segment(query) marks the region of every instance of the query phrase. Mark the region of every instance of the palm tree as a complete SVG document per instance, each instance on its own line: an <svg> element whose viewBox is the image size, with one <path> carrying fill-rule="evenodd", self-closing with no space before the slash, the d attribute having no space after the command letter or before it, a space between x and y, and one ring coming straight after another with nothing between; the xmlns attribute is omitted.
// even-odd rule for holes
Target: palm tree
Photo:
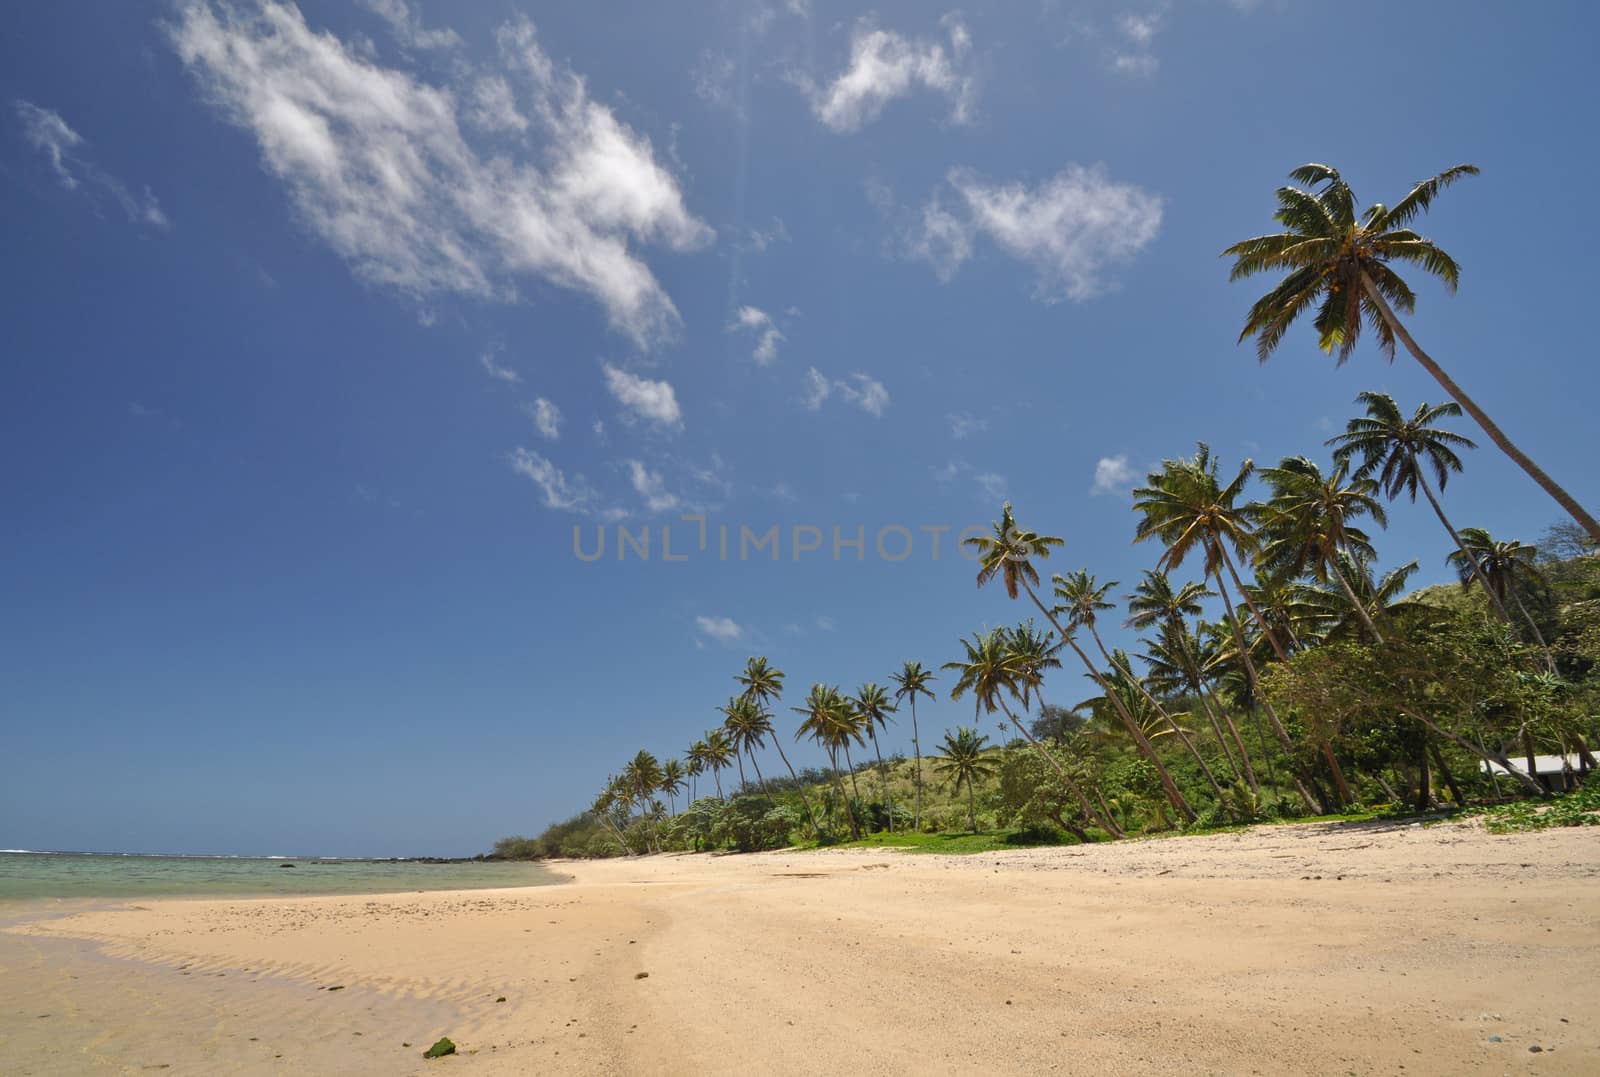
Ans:
<svg viewBox="0 0 1600 1077"><path fill-rule="evenodd" d="M1416 343L1393 310L1414 311L1415 294L1389 263L1399 260L1419 267L1455 291L1460 268L1444 250L1407 227L1446 186L1479 170L1469 163L1455 166L1419 183L1392 208L1377 203L1357 217L1355 194L1335 169L1314 162L1295 169L1289 176L1298 185L1278 188L1275 218L1286 231L1246 239L1227 248L1222 255L1235 258L1230 277L1232 281L1260 272L1287 271L1276 287L1252 306L1239 339L1255 336L1259 360L1266 362L1294 321L1320 299L1321 303L1313 322L1323 351L1337 350L1340 364L1350 358L1364 321L1371 325L1384 355L1392 362L1397 337L1413 357L1480 426L1496 444L1567 511L1596 541L1600 541L1600 523L1516 446L1465 391Z"/></svg>
<svg viewBox="0 0 1600 1077"><path fill-rule="evenodd" d="M945 777L958 795L963 782L967 787L969 806L969 824L972 832L977 834L973 780L991 778L994 773L993 764L982 757L988 738L974 729L959 726L954 735L946 731L941 755L936 758L934 765L936 772Z"/></svg>
<svg viewBox="0 0 1600 1077"><path fill-rule="evenodd" d="M690 796L691 804L697 797L697 778L706 771L706 744L702 739L693 743L686 753L687 766L686 772L690 780Z"/></svg>
<svg viewBox="0 0 1600 1077"><path fill-rule="evenodd" d="M620 788L626 798L638 804L642 815L650 818L654 813L653 795L661 788L663 780L663 769L659 761L650 752L641 749L624 767L620 779Z"/></svg>
<svg viewBox="0 0 1600 1077"><path fill-rule="evenodd" d="M919 833L922 802L922 773L919 734L917 721L916 702L918 694L934 699L934 693L927 687L935 678L933 672L923 668L919 662L905 661L901 671L890 676L895 685L895 697L897 701L909 698L913 723L913 742L915 762L915 772L916 806L914 816L914 829Z"/></svg>
<svg viewBox="0 0 1600 1077"><path fill-rule="evenodd" d="M754 752L764 745L765 737L773 731L770 716L748 696L734 696L719 711L725 716L724 728L738 756L748 756L757 775L758 783L763 792L767 792L766 785ZM743 784L743 774L741 765L741 784Z"/></svg>
<svg viewBox="0 0 1600 1077"><path fill-rule="evenodd" d="M1365 515L1386 527L1386 515L1375 495L1379 485L1367 478L1348 478L1348 465L1340 461L1332 474L1324 478L1317 464L1304 456L1285 457L1276 468L1262 469L1272 491L1271 499L1258 510L1264 541L1257 554L1258 562L1279 578L1292 579L1310 571L1319 581L1336 583L1344 591L1355 614L1375 642L1383 643L1381 634L1339 569L1338 554L1344 551L1375 558L1368 535L1352 522Z"/></svg>
<svg viewBox="0 0 1600 1077"><path fill-rule="evenodd" d="M1203 551L1205 572L1215 580L1247 679L1249 695L1260 703L1286 756L1293 761L1296 748L1270 702L1258 691L1259 676L1221 571L1225 567L1241 592L1245 591L1227 547L1243 553L1252 551L1255 539L1245 510L1236 503L1254 466L1246 459L1236 476L1224 487L1218 477L1219 465L1203 442L1192 460L1164 461L1161 470L1147 475L1147 486L1134 490L1134 509L1144 514L1134 542L1158 537L1167 546L1157 566L1160 571L1175 571L1195 548ZM1296 789L1311 810L1326 810L1302 774L1295 768ZM1287 657L1247 592L1244 597L1268 641L1285 661Z"/></svg>
<svg viewBox="0 0 1600 1077"><path fill-rule="evenodd" d="M713 729L706 733L703 740L705 765L713 773L719 801L725 799L720 782L720 771L732 764L735 758L735 748L722 729Z"/></svg>
<svg viewBox="0 0 1600 1077"><path fill-rule="evenodd" d="M877 732L877 728L886 728L891 714L897 709L890 701L885 689L873 682L868 682L861 687L851 701L863 720L866 733L871 740L877 759L880 777L888 812L888 830L894 833L894 805L889 789L888 774L882 755Z"/></svg>
<svg viewBox="0 0 1600 1077"><path fill-rule="evenodd" d="M845 805L852 836L858 840L861 834L853 803L845 794L838 766L838 753L843 748L848 762L848 744L853 739L859 744L862 740L862 723L855 709L836 688L814 683L802 706L791 708L804 717L796 733L796 739L808 738L824 748L830 759L839 801Z"/></svg>
<svg viewBox="0 0 1600 1077"><path fill-rule="evenodd" d="M618 809L626 809L627 803L618 778L614 775L609 775L605 785L592 803L590 810L603 824L609 828L626 854L632 855L632 850L617 819Z"/></svg>
<svg viewBox="0 0 1600 1077"><path fill-rule="evenodd" d="M1020 692L1018 684L1027 676L1021 666L1019 654L1013 649L1010 633L1003 628L974 634L972 640L961 640L966 653L965 660L945 663L943 668L958 672L958 679L951 692L951 700L958 700L970 690L974 698L975 717L1001 710L1041 757L1053 767L1086 819L1094 821L1115 838L1125 837L1125 833L1107 816L1095 810L1077 782L1048 750L1044 748L1006 704L1005 692Z"/></svg>
<svg viewBox="0 0 1600 1077"><path fill-rule="evenodd" d="M1344 463L1359 453L1362 461L1354 473L1359 479L1375 475L1386 496L1393 501L1405 492L1414 504L1419 488L1459 551L1467 552L1460 534L1444 513L1437 497L1428 482L1427 473L1433 471L1441 496L1451 472L1461 472L1463 463L1455 450L1476 448L1468 438L1434 425L1440 418L1461 416L1462 408L1453 402L1436 405L1420 403L1410 419L1406 419L1393 398L1383 393L1361 392L1355 400L1366 406L1367 416L1350 419L1345 433L1328 440L1337 462ZM1471 556L1466 557L1492 605L1506 622L1511 620Z"/></svg>
<svg viewBox="0 0 1600 1077"><path fill-rule="evenodd" d="M1016 599L1022 589L1054 627L1064 643L1074 651L1111 700L1132 733L1138 727L1121 700L1055 616L1040 600L1035 590L1040 578L1030 558L1047 559L1051 549L1064 546L1064 539L1019 529L1014 518L1011 504L1003 504L1002 519L992 525L994 535L968 537L963 543L979 553L980 569L977 578L978 587L996 578L1002 579L1008 597ZM1158 762L1162 784L1174 806L1187 821L1193 821L1195 814ZM1148 748L1148 742L1140 746L1142 752Z"/></svg>
<svg viewBox="0 0 1600 1077"><path fill-rule="evenodd" d="M662 762L662 777L659 789L668 795L671 806L672 815L676 815L675 800L676 795L684 789L686 772L683 763L673 756Z"/></svg>
<svg viewBox="0 0 1600 1077"><path fill-rule="evenodd" d="M1508 542L1495 540L1485 529L1471 527L1462 529L1463 549L1449 554L1446 561L1458 574L1464 590L1476 579L1481 580L1488 593L1500 600L1502 611L1504 600L1509 596L1532 631L1539 646L1546 654L1547 664L1551 661L1548 646L1537 624L1520 598L1518 584L1524 581L1542 582L1542 575L1536 566L1537 547L1512 540Z"/></svg>
<svg viewBox="0 0 1600 1077"><path fill-rule="evenodd" d="M1164 573L1146 570L1145 577L1128 597L1130 615L1128 626L1141 630L1156 624L1162 631L1162 641L1171 645L1189 687L1200 699L1218 741L1236 778L1244 777L1253 791L1259 792L1250 757L1227 709L1215 695L1202 673L1187 623L1189 617L1199 618L1202 612L1202 600L1215 594L1199 583L1191 582L1174 591L1169 577ZM1236 763L1218 717L1219 712L1231 736L1238 758Z"/></svg>
<svg viewBox="0 0 1600 1077"><path fill-rule="evenodd" d="M765 724L761 732L762 742L767 735L772 735L772 741L796 786L809 822L820 841L821 832L805 791L796 772L783 749L781 739L774 735L768 705L781 699L785 675L782 671L770 666L766 656L748 658L744 671L734 677L743 688L743 696L757 706L764 716Z"/></svg>
<svg viewBox="0 0 1600 1077"><path fill-rule="evenodd" d="M1054 595L1061 603L1053 612L1066 614L1068 628L1086 627L1102 656L1117 676L1135 691L1178 736L1220 799L1223 791L1204 759L1187 734L1147 689L1142 680L1132 672L1124 655L1120 663L1107 649L1097 630L1097 617L1100 612L1116 608L1104 598L1117 584L1117 580L1101 585L1084 568L1064 576L1052 576ZM1176 786L1163 763L1137 723L1130 723L1129 730L1140 750L1153 763L1164 789L1176 790ZM1174 806L1184 799L1180 792ZM1188 806L1186 802L1179 809L1182 813ZM1184 814L1193 815L1191 809Z"/></svg>

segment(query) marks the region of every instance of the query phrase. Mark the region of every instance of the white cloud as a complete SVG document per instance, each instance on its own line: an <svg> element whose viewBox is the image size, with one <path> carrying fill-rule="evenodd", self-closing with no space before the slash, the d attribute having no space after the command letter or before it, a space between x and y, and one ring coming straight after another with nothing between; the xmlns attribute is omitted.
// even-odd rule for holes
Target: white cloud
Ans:
<svg viewBox="0 0 1600 1077"><path fill-rule="evenodd" d="M526 410L533 420L535 428L541 436L550 441L558 441L560 434L561 412L553 402L540 396Z"/></svg>
<svg viewBox="0 0 1600 1077"><path fill-rule="evenodd" d="M368 58L363 50L309 27L297 8L271 0L245 11L188 0L171 30L174 47L206 96L231 122L255 135L266 169L284 183L301 221L349 263L359 277L422 298L445 293L509 300L527 276L593 297L605 310L611 323L643 347L677 325L677 308L630 243L661 243L675 250L695 250L711 240L713 231L688 211L676 180L657 163L651 142L590 97L584 79L552 60L538 44L532 23L518 18L498 31L499 63L515 80L539 126L540 163L480 153L464 138L456 95Z"/></svg>
<svg viewBox="0 0 1600 1077"><path fill-rule="evenodd" d="M952 413L947 416L950 423L953 437L959 440L987 430L988 424L987 420L975 417L965 413Z"/></svg>
<svg viewBox="0 0 1600 1077"><path fill-rule="evenodd" d="M645 379L606 363L604 373L608 391L626 410L636 416L664 426L678 426L681 422L681 413L673 387L669 382Z"/></svg>
<svg viewBox="0 0 1600 1077"><path fill-rule="evenodd" d="M1138 478L1125 453L1109 457L1100 457L1095 466L1093 484L1090 491L1092 495L1128 493Z"/></svg>
<svg viewBox="0 0 1600 1077"><path fill-rule="evenodd" d="M519 384L522 379L519 373L511 368L500 365L495 358L497 349L491 349L480 354L479 359L480 364L491 378L513 384Z"/></svg>
<svg viewBox="0 0 1600 1077"><path fill-rule="evenodd" d="M808 410L817 411L831 394L833 387L833 383L813 367L808 369L806 376L806 382L802 397L803 406Z"/></svg>
<svg viewBox="0 0 1600 1077"><path fill-rule="evenodd" d="M950 101L952 123L970 123L977 93L977 83L966 62L971 49L971 38L959 16L952 12L940 20L949 42L910 37L873 27L869 20L860 21L853 30L849 63L846 70L825 87L811 91L813 111L826 126L838 133L854 132L876 119L888 102L922 88L944 95Z"/></svg>
<svg viewBox="0 0 1600 1077"><path fill-rule="evenodd" d="M679 508L681 503L678 497L666 491L661 474L649 470L640 460L628 460L624 462L628 469L631 483L635 491L645 502L646 508L651 512L664 512Z"/></svg>
<svg viewBox="0 0 1600 1077"><path fill-rule="evenodd" d="M405 46L421 49L446 48L458 46L463 42L453 30L427 30L423 28L420 15L406 0L361 0L362 5L380 17L389 27L398 42Z"/></svg>
<svg viewBox="0 0 1600 1077"><path fill-rule="evenodd" d="M964 220L943 210L937 191L925 208L923 228L911 234L910 255L928 260L943 279L948 280L971 253L973 237L983 235L1009 255L1032 266L1038 273L1037 296L1047 302L1090 299L1106 289L1105 271L1112 264L1128 261L1156 237L1162 220L1163 199L1136 186L1110 180L1101 166L1084 167L1074 164L1036 187L989 183L967 168L952 170L947 179L965 206Z"/></svg>
<svg viewBox="0 0 1600 1077"><path fill-rule="evenodd" d="M791 238L785 223L781 218L774 217L772 223L766 230L756 229L751 229L745 246L746 250L759 253L764 251L774 244L780 242L788 242Z"/></svg>
<svg viewBox="0 0 1600 1077"><path fill-rule="evenodd" d="M488 132L522 132L527 130L530 122L517 109L514 94L510 85L505 78L496 75L479 78L474 84L468 118L476 126Z"/></svg>
<svg viewBox="0 0 1600 1077"><path fill-rule="evenodd" d="M1117 30L1133 46L1131 51L1113 49L1111 56L1111 68L1120 73L1138 76L1152 76L1159 67L1159 61L1150 48L1152 43L1162 24L1162 17L1159 11L1144 15L1123 13L1117 21Z"/></svg>
<svg viewBox="0 0 1600 1077"><path fill-rule="evenodd" d="M858 372L851 375L849 380L835 382L835 389L849 401L875 417L881 417L890 402L889 394L884 385L863 372Z"/></svg>
<svg viewBox="0 0 1600 1077"><path fill-rule="evenodd" d="M744 635L743 627L727 616L706 616L702 615L695 618L696 626L701 633L719 642L726 643L738 642Z"/></svg>
<svg viewBox="0 0 1600 1077"><path fill-rule="evenodd" d="M884 385L864 372L853 373L848 379L831 380L813 367L808 369L801 398L802 405L808 410L816 411L832 396L836 394L875 417L881 417L890 402L890 396Z"/></svg>
<svg viewBox="0 0 1600 1077"><path fill-rule="evenodd" d="M67 190L89 192L85 182L115 201L131 221L165 229L172 225L148 187L137 197L118 179L102 171L84 156L85 139L67 123L59 113L20 99L13 104L22 126L25 140L46 157L59 182Z"/></svg>
<svg viewBox="0 0 1600 1077"><path fill-rule="evenodd" d="M769 365L777 358L778 346L785 338L768 314L758 308L746 305L737 310L734 321L729 327L729 332L742 331L754 332L758 337L752 353L752 359L759 365Z"/></svg>
<svg viewBox="0 0 1600 1077"><path fill-rule="evenodd" d="M936 483L945 486L958 480L971 481L986 501L1004 501L1008 492L1008 480L998 473L990 471L979 471L963 459L953 459L943 466L931 468L930 472Z"/></svg>
<svg viewBox="0 0 1600 1077"><path fill-rule="evenodd" d="M616 514L598 510L599 497L580 474L570 478L550 461L536 452L519 447L508 457L512 468L532 481L541 492L544 507L586 515L602 515L610 517Z"/></svg>
<svg viewBox="0 0 1600 1077"><path fill-rule="evenodd" d="M816 617L814 622L817 629L821 631L828 632L834 631L836 626L834 621L830 616L820 615Z"/></svg>

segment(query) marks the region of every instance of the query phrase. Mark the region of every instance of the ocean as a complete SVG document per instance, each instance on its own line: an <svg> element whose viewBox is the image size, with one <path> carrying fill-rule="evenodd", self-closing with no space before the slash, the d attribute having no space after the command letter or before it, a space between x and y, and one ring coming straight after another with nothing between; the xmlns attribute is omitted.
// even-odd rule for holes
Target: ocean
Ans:
<svg viewBox="0 0 1600 1077"><path fill-rule="evenodd" d="M532 886L561 882L561 877L537 864L522 862L474 862L435 864L404 861L271 857L185 856L85 853L51 853L0 849L0 903L46 900L182 897L277 896L374 893Z"/></svg>

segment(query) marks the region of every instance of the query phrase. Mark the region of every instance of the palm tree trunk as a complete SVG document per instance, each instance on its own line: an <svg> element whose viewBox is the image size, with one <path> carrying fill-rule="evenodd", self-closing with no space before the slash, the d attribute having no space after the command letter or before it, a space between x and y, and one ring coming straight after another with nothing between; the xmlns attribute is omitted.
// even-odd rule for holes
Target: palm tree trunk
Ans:
<svg viewBox="0 0 1600 1077"><path fill-rule="evenodd" d="M837 793L840 802L844 805L853 840L859 840L861 835L852 806L845 791L837 763L838 753L837 747L829 746L830 761Z"/></svg>
<svg viewBox="0 0 1600 1077"><path fill-rule="evenodd" d="M712 768L719 802L724 802L725 798L720 783L720 767L713 766Z"/></svg>
<svg viewBox="0 0 1600 1077"><path fill-rule="evenodd" d="M752 766L757 774L758 784L763 794L770 799L772 795L770 790L767 786L752 748L748 750L749 757L751 758Z"/></svg>
<svg viewBox="0 0 1600 1077"><path fill-rule="evenodd" d="M1419 777L1419 783L1417 799L1415 806L1419 812L1427 812L1431 806L1431 779L1430 762L1426 747L1426 733L1424 733L1424 746L1418 757Z"/></svg>
<svg viewBox="0 0 1600 1077"><path fill-rule="evenodd" d="M1333 750L1331 740L1323 743L1321 747L1325 759L1329 766L1334 782L1336 791L1341 807L1348 806L1353 800L1346 778Z"/></svg>
<svg viewBox="0 0 1600 1077"><path fill-rule="evenodd" d="M1260 610L1239 576L1236 568L1218 539L1215 545L1221 561L1227 568L1259 627L1280 661L1288 662L1288 654L1276 637Z"/></svg>
<svg viewBox="0 0 1600 1077"><path fill-rule="evenodd" d="M736 750L735 757L740 779L739 793L742 793L747 783L742 764L743 753Z"/></svg>
<svg viewBox="0 0 1600 1077"><path fill-rule="evenodd" d="M1260 788L1250 755L1231 716L1221 700L1205 681L1199 666L1198 658L1190 648L1186 626L1180 622L1175 627L1196 689L1201 695L1203 704L1209 698L1208 712L1216 724L1215 712L1220 712L1238 752L1238 763L1234 764L1230 755L1230 762L1238 778L1238 768L1242 765L1244 776L1254 794L1259 795ZM1217 735L1221 738L1220 729Z"/></svg>
<svg viewBox="0 0 1600 1077"><path fill-rule="evenodd" d="M1300 773L1301 769L1295 759L1295 747L1271 703L1259 690L1259 676L1242 629L1234 612L1232 601L1219 568L1214 567L1213 571L1224 606L1225 615L1231 628L1246 671L1248 686L1252 696L1266 713L1271 726L1289 765L1292 778L1303 801L1311 811L1325 812L1326 808L1313 794ZM1238 579L1226 552L1218 545L1219 560L1227 564L1237 583Z"/></svg>
<svg viewBox="0 0 1600 1077"><path fill-rule="evenodd" d="M1489 753L1486 748L1474 744L1462 737L1434 723L1419 712L1407 706L1400 705L1395 708L1402 714L1419 722L1428 730L1450 741L1480 757L1484 762L1498 764L1507 773L1519 781L1532 792L1543 797L1547 792L1534 776L1531 768L1527 774L1516 768L1504 754ZM1492 777L1495 772L1492 766L1489 771Z"/></svg>
<svg viewBox="0 0 1600 1077"><path fill-rule="evenodd" d="M847 743L842 746L849 769L854 800L848 805L853 823L856 827L856 837L860 838L860 830L855 811L855 805L860 803L860 796L856 773Z"/></svg>
<svg viewBox="0 0 1600 1077"><path fill-rule="evenodd" d="M774 745L777 749L783 762L790 773L794 781L808 819L819 841L822 837L821 831L811 807L803 785L799 781L798 776L783 750L781 746L781 740L774 735Z"/></svg>
<svg viewBox="0 0 1600 1077"><path fill-rule="evenodd" d="M966 777L966 782L968 791L969 807L969 822L971 830L975 835L978 831L976 824L972 778L970 774Z"/></svg>
<svg viewBox="0 0 1600 1077"><path fill-rule="evenodd" d="M1473 574L1486 594L1488 600L1504 621L1509 622L1510 617L1491 585L1478 560L1467 548L1459 533L1447 518L1427 481L1426 476L1414 454L1410 454L1413 473L1417 475L1422 489L1434 512L1451 537L1462 556L1471 567Z"/></svg>
<svg viewBox="0 0 1600 1077"><path fill-rule="evenodd" d="M1540 649L1544 655L1546 665L1550 673L1555 674L1555 664L1553 655L1537 624L1516 592L1516 580L1508 580L1507 588L1520 613L1528 624Z"/></svg>
<svg viewBox="0 0 1600 1077"><path fill-rule="evenodd" d="M1186 822L1192 822L1196 816L1179 790L1137 723L1115 691L1059 622L1051 611L1045 608L1031 587L1024 582L1024 586L1036 606L1080 659L1092 678L1111 702L1141 753L1153 764L1166 796Z"/></svg>
<svg viewBox="0 0 1600 1077"><path fill-rule="evenodd" d="M920 820L922 805L922 778L919 735L916 710L916 692L912 691L911 696L911 705L913 721L913 741L915 761L915 799L914 828L917 833L921 833Z"/></svg>
<svg viewBox="0 0 1600 1077"><path fill-rule="evenodd" d="M1209 767L1191 740L1173 718L1145 687L1141 680L1133 675L1132 671L1118 664L1105 646L1093 622L1087 622L1098 649L1110 667L1125 676L1141 695L1167 723L1194 759L1219 799L1224 792Z"/></svg>
<svg viewBox="0 0 1600 1077"><path fill-rule="evenodd" d="M1437 744L1430 742L1429 749L1435 767L1439 772L1457 807L1465 807L1465 801L1462 793Z"/></svg>
<svg viewBox="0 0 1600 1077"><path fill-rule="evenodd" d="M1384 641L1376 626L1347 579L1339 569L1335 553L1331 548L1324 548L1323 557L1329 571L1339 584L1356 615L1375 643L1382 645Z"/></svg>
<svg viewBox="0 0 1600 1077"><path fill-rule="evenodd" d="M1480 426L1494 443L1565 509L1595 541L1600 542L1600 522L1578 504L1575 499L1517 447L1462 388L1429 356L1420 348L1394 313L1386 300L1367 275L1362 274L1364 290L1377 307L1385 321L1413 357Z"/></svg>
<svg viewBox="0 0 1600 1077"><path fill-rule="evenodd" d="M1098 824L1115 839L1126 838L1125 832L1118 827L1109 815L1096 812L1078 784L1061 765L1033 736L1009 709L1002 697L998 702L1005 715L1039 754L1055 769L1086 818Z"/></svg>
<svg viewBox="0 0 1600 1077"><path fill-rule="evenodd" d="M894 813L892 796L889 791L888 774L881 753L881 749L875 733L871 735L880 773L880 779L883 790L888 813L888 833L894 833Z"/></svg>

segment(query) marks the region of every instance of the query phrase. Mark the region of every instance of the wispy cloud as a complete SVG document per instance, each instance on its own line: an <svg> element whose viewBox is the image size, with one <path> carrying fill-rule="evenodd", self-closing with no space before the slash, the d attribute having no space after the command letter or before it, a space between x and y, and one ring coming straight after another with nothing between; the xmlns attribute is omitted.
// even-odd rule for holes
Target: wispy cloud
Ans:
<svg viewBox="0 0 1600 1077"><path fill-rule="evenodd" d="M1091 495L1118 494L1126 494L1131 490L1137 479L1136 473L1129 463L1128 457L1124 454L1102 457L1096 462L1093 481L1090 491Z"/></svg>
<svg viewBox="0 0 1600 1077"><path fill-rule="evenodd" d="M778 345L786 338L766 312L756 307L747 305L740 308L729 328L730 332L746 331L756 334L756 343L752 352L752 359L759 365L768 366L777 359Z"/></svg>
<svg viewBox="0 0 1600 1077"><path fill-rule="evenodd" d="M708 616L700 615L694 619L700 633L712 639L725 644L737 642L745 635L743 627L727 616Z"/></svg>
<svg viewBox="0 0 1600 1077"><path fill-rule="evenodd" d="M1086 300L1107 289L1107 269L1130 259L1156 238L1162 219L1163 199L1134 185L1110 180L1102 166L1085 167L1073 164L1046 182L1031 188L1020 183L990 183L968 168L951 170L947 178L964 211L962 217L944 208L940 191L924 206L922 224L912 229L907 248L912 256L928 261L943 280L949 280L973 252L973 239L983 235L1007 254L1033 267L1037 274L1036 294L1042 301Z"/></svg>
<svg viewBox="0 0 1600 1077"><path fill-rule="evenodd" d="M994 471L979 470L964 459L952 459L947 464L929 469L935 482L942 486L948 486L958 482L971 483L985 502L1004 501L1008 495L1008 480L1002 475Z"/></svg>
<svg viewBox="0 0 1600 1077"><path fill-rule="evenodd" d="M511 384L519 384L522 380L520 374L515 370L500 364L496 358L499 348L491 348L479 354L479 363L491 378Z"/></svg>
<svg viewBox="0 0 1600 1077"><path fill-rule="evenodd" d="M668 333L679 322L675 305L631 244L658 243L686 252L706 245L714 232L686 208L678 181L657 162L651 142L590 96L585 81L546 54L527 19L517 18L498 29L498 70L472 70L461 75L505 75L537 122L521 150L539 159L518 159L502 144L482 154L463 136L463 107L473 116L495 115L496 86L466 102L327 33L312 30L296 7L270 0L245 10L188 0L170 29L174 48L209 100L228 120L255 136L266 169L285 184L301 221L365 278L423 299L446 292L509 301L526 276L588 295L602 306L612 324L643 347Z"/></svg>
<svg viewBox="0 0 1600 1077"><path fill-rule="evenodd" d="M1120 73L1138 76L1152 76L1159 67L1159 61L1150 48L1161 27L1164 18L1160 12L1151 12L1143 15L1125 12L1119 16L1116 24L1118 32L1127 43L1127 47L1114 48L1111 53L1110 61L1112 69Z"/></svg>
<svg viewBox="0 0 1600 1077"><path fill-rule="evenodd" d="M681 425L682 417L673 386L666 381L646 379L606 363L603 369L608 391L630 416L644 419L659 425L671 427Z"/></svg>
<svg viewBox="0 0 1600 1077"><path fill-rule="evenodd" d="M959 440L984 431L988 429L988 421L965 413L951 413L947 417L950 424L953 437Z"/></svg>
<svg viewBox="0 0 1600 1077"><path fill-rule="evenodd" d="M137 197L121 181L99 169L86 155L86 140L56 112L21 99L14 101L14 109L21 123L24 139L46 158L62 187L94 197L94 192L111 197L132 222L165 229L172 225L148 187Z"/></svg>
<svg viewBox="0 0 1600 1077"><path fill-rule="evenodd" d="M509 456L509 463L514 470L529 479L540 492L543 505L547 508L616 520L626 513L602 507L600 496L580 474L569 476L549 460L536 452L518 446Z"/></svg>
<svg viewBox="0 0 1600 1077"><path fill-rule="evenodd" d="M543 397L537 397L532 404L526 406L527 412L532 419L536 430L545 440L556 441L560 436L561 413L557 405Z"/></svg>
<svg viewBox="0 0 1600 1077"><path fill-rule="evenodd" d="M651 471L639 460L625 460L633 490L643 499L647 510L653 513L669 511L680 507L681 502L679 498L665 489L661 472Z"/></svg>
<svg viewBox="0 0 1600 1077"><path fill-rule="evenodd" d="M819 88L802 85L809 92L814 113L823 124L838 133L853 133L878 118L887 103L921 88L943 95L949 100L951 122L964 123L971 121L977 95L977 81L970 68L971 37L960 17L952 12L940 20L947 40L913 38L875 27L869 19L858 22L852 33L850 56L846 69L826 85Z"/></svg>
<svg viewBox="0 0 1600 1077"><path fill-rule="evenodd" d="M855 372L845 379L830 379L814 367L808 368L801 396L801 403L808 410L817 411L832 396L836 395L875 417L881 417L890 405L890 395L883 384L864 372Z"/></svg>
<svg viewBox="0 0 1600 1077"><path fill-rule="evenodd" d="M360 0L361 4L383 20L400 43L408 47L420 49L449 48L458 46L462 43L460 38L452 29L428 30L423 27L420 14L407 0Z"/></svg>

